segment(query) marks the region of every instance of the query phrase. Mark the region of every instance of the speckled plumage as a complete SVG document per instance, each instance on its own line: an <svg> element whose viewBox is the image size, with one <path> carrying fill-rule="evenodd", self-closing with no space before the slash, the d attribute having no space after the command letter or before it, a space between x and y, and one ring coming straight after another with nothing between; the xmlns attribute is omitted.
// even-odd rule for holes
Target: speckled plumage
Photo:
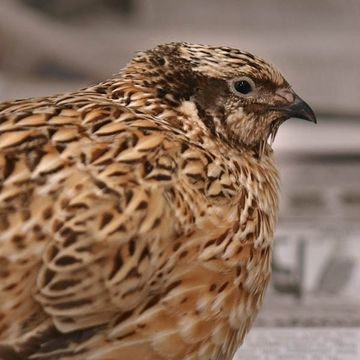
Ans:
<svg viewBox="0 0 360 360"><path fill-rule="evenodd" d="M261 303L270 274L271 248L278 207L277 191L278 177L268 139L285 119L292 115L314 120L313 114L295 113L293 104L299 101L279 72L261 59L239 50L173 42L139 54L114 79L65 95L1 103L0 111L0 358L15 359L183 359L231 359L252 323ZM235 93L232 81L245 76L257 86L249 96Z"/></svg>

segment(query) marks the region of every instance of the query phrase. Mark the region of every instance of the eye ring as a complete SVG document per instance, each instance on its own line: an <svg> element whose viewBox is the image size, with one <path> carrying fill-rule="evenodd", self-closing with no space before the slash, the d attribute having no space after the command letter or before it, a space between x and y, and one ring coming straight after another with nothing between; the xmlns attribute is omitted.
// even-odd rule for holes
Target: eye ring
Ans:
<svg viewBox="0 0 360 360"><path fill-rule="evenodd" d="M231 84L231 90L237 95L243 97L247 97L252 95L255 91L255 84L253 80L250 78L245 76L233 80Z"/></svg>

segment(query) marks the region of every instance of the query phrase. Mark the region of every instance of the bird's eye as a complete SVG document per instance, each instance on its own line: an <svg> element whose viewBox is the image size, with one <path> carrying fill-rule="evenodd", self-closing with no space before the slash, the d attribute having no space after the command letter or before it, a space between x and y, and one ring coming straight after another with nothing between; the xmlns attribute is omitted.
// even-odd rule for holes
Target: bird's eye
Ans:
<svg viewBox="0 0 360 360"><path fill-rule="evenodd" d="M235 81L234 86L235 90L240 93L245 95L251 92L252 90L251 84L247 81L245 80Z"/></svg>
<svg viewBox="0 0 360 360"><path fill-rule="evenodd" d="M238 95L250 95L255 89L255 85L253 81L249 78L239 78L241 79L236 79L232 84L233 91Z"/></svg>

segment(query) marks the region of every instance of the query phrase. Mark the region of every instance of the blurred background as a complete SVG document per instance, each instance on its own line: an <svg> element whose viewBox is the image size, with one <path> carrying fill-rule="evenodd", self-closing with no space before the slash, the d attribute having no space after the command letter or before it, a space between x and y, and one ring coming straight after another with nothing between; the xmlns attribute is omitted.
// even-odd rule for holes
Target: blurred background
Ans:
<svg viewBox="0 0 360 360"><path fill-rule="evenodd" d="M281 196L281 212L274 253L274 274L261 312L245 346L239 353L242 359L270 359L275 345L264 334L280 332L276 342L287 338L282 331L297 331L298 337L305 336L306 350L314 339L328 336L333 328L354 329L359 346L349 348L338 358L333 353L319 359L360 359L360 94L360 0L291 1L287 0L178 0L0 0L0 100L47 95L73 90L110 77L124 66L138 50L143 50L164 42L183 41L230 46L250 51L276 64L297 92L312 105L319 118L317 126L290 119L280 130L274 146L282 175ZM264 358L260 353L253 357L254 349L265 352ZM282 358L278 353L273 359ZM307 331L319 331L313 335ZM342 337L349 339L348 333Z"/></svg>

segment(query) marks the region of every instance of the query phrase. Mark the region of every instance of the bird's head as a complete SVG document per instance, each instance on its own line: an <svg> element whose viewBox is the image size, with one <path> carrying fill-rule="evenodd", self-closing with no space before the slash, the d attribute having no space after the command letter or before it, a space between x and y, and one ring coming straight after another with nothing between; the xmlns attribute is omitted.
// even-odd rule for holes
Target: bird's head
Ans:
<svg viewBox="0 0 360 360"><path fill-rule="evenodd" d="M277 69L263 60L247 52L225 47L217 47L191 44L187 43L169 43L140 54L134 60L137 64L144 63L149 67L149 72L142 70L146 76L147 86L151 87L164 102L168 101L173 107L180 106L186 102L192 103L197 112L199 118L214 136L218 136L223 140L237 146L257 149L262 147L267 140L274 137L280 124L290 118L301 118L309 121L316 122L314 112L293 90Z"/></svg>

